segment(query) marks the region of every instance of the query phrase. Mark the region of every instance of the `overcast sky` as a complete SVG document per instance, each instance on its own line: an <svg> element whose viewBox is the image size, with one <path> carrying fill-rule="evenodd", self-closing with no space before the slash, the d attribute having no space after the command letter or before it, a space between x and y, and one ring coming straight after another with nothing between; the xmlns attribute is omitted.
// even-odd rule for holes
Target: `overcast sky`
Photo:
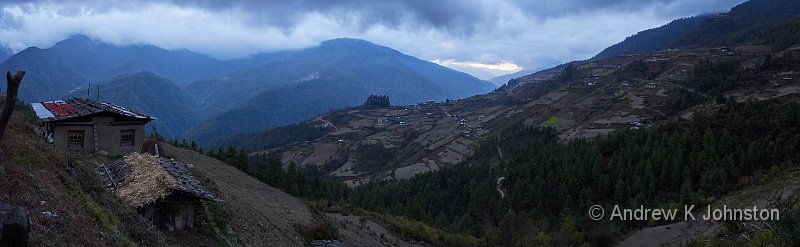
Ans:
<svg viewBox="0 0 800 247"><path fill-rule="evenodd" d="M312 46L322 41L342 37L360 38L396 49L404 53L464 71L483 79L524 69L538 69L573 60L589 58L603 49L639 31L659 26L677 18L706 13L724 12L745 0L465 0L455 1L433 0L342 0L295 0L279 1L245 0L239 1L217 0L180 0L166 1L144 0L112 1L91 0L77 1L4 1L0 5L0 43L16 51L32 46L46 48L71 35L81 33L100 40L119 45L147 43L169 49L185 48L222 59L236 58L260 52Z"/></svg>

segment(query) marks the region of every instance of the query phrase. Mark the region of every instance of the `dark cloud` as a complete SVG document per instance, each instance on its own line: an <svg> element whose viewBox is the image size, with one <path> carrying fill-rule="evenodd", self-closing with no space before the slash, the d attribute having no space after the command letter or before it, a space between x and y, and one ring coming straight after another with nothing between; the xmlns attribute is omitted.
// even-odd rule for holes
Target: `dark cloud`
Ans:
<svg viewBox="0 0 800 247"><path fill-rule="evenodd" d="M325 40L345 36L366 39L424 59L452 60L469 64L496 64L506 62L518 64L527 69L538 68L572 60L590 57L605 47L641 30L662 25L676 18L726 10L745 0L469 0L454 1L434 0L240 0L236 1L218 0L144 0L114 1L96 0L20 1L11 0L0 2L0 44L18 50L33 45L46 47L75 33L83 33L98 39L117 44L148 43L171 49L186 48L224 58L236 57L265 51L310 46Z"/></svg>
<svg viewBox="0 0 800 247"><path fill-rule="evenodd" d="M113 8L136 8L147 3L170 3L178 6L200 8L214 12L232 10L240 10L249 15L250 24L278 26L284 28L292 28L300 22L304 14L311 12L334 15L344 15L357 13L365 25L375 23L395 26L410 20L420 25L468 33L488 23L493 23L502 18L502 8L517 8L527 17L533 19L548 19L590 11L635 12L657 7L655 14L663 16L683 16L727 10L732 5L730 0L563 0L556 1L548 0L471 0L449 1L414 0L341 0L337 1L325 0L272 0L268 1L258 0L178 0L84 1L71 0L59 1L4 1L5 5L14 4L61 3L81 4L103 11Z"/></svg>
<svg viewBox="0 0 800 247"><path fill-rule="evenodd" d="M268 24L292 25L298 21L297 17L310 11L315 11L328 14L340 14L352 11L362 14L365 22L395 25L402 22L409 15L414 17L414 21L435 27L459 31L474 30L476 26L482 26L486 23L493 23L502 18L499 6L519 9L527 17L535 19L549 19L589 11L608 11L628 13L655 8L654 13L663 17L686 16L728 10L733 4L744 0L591 0L461 0L457 1L417 0L342 0L338 1L322 0L286 0L270 1L248 0L229 1L219 0L173 0L172 2L180 5L200 7L213 10L235 8L250 10Z"/></svg>

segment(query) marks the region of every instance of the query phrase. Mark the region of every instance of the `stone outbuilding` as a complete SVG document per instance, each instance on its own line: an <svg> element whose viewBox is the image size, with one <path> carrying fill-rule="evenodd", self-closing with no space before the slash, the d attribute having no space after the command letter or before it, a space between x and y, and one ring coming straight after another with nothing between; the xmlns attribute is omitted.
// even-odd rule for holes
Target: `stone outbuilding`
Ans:
<svg viewBox="0 0 800 247"><path fill-rule="evenodd" d="M169 158L160 157L149 154L132 153L114 162L101 165L99 171L103 175L107 188L136 208L140 214L149 220L155 225L177 234L193 229L197 225L204 209L203 202L221 202L221 200L209 191L190 173L188 164L181 163Z"/></svg>

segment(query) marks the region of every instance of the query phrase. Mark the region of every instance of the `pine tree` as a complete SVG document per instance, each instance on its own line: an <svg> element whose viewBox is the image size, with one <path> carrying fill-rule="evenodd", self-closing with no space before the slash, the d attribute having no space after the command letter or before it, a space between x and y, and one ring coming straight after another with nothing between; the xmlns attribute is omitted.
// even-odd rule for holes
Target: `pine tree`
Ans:
<svg viewBox="0 0 800 247"><path fill-rule="evenodd" d="M298 190L297 177L296 173L298 172L296 164L292 162L288 167L285 178L284 185L283 187L286 192L293 195L297 194Z"/></svg>
<svg viewBox="0 0 800 247"><path fill-rule="evenodd" d="M240 149L236 156L235 155L234 163L233 161L235 167L236 167L240 170L245 171L247 170L248 156L244 149Z"/></svg>
<svg viewBox="0 0 800 247"><path fill-rule="evenodd" d="M693 191L691 185L691 181L687 178L683 183L681 188L680 199L680 204L685 205L690 205L694 203L692 199L692 195Z"/></svg>
<svg viewBox="0 0 800 247"><path fill-rule="evenodd" d="M627 195L626 189L626 185L624 181L624 180L619 179L621 180L618 180L614 188L614 202L620 204L621 204L626 201Z"/></svg>

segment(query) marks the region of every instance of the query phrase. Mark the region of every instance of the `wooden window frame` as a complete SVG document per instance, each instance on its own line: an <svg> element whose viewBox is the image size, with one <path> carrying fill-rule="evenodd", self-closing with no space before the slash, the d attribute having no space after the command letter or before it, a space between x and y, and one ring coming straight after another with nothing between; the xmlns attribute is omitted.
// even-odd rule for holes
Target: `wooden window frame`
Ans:
<svg viewBox="0 0 800 247"><path fill-rule="evenodd" d="M135 146L136 129L123 129L121 130L120 131L120 146Z"/></svg>
<svg viewBox="0 0 800 247"><path fill-rule="evenodd" d="M70 149L83 149L85 146L85 142L86 138L85 134L85 130L68 130L67 133L67 148Z"/></svg>

